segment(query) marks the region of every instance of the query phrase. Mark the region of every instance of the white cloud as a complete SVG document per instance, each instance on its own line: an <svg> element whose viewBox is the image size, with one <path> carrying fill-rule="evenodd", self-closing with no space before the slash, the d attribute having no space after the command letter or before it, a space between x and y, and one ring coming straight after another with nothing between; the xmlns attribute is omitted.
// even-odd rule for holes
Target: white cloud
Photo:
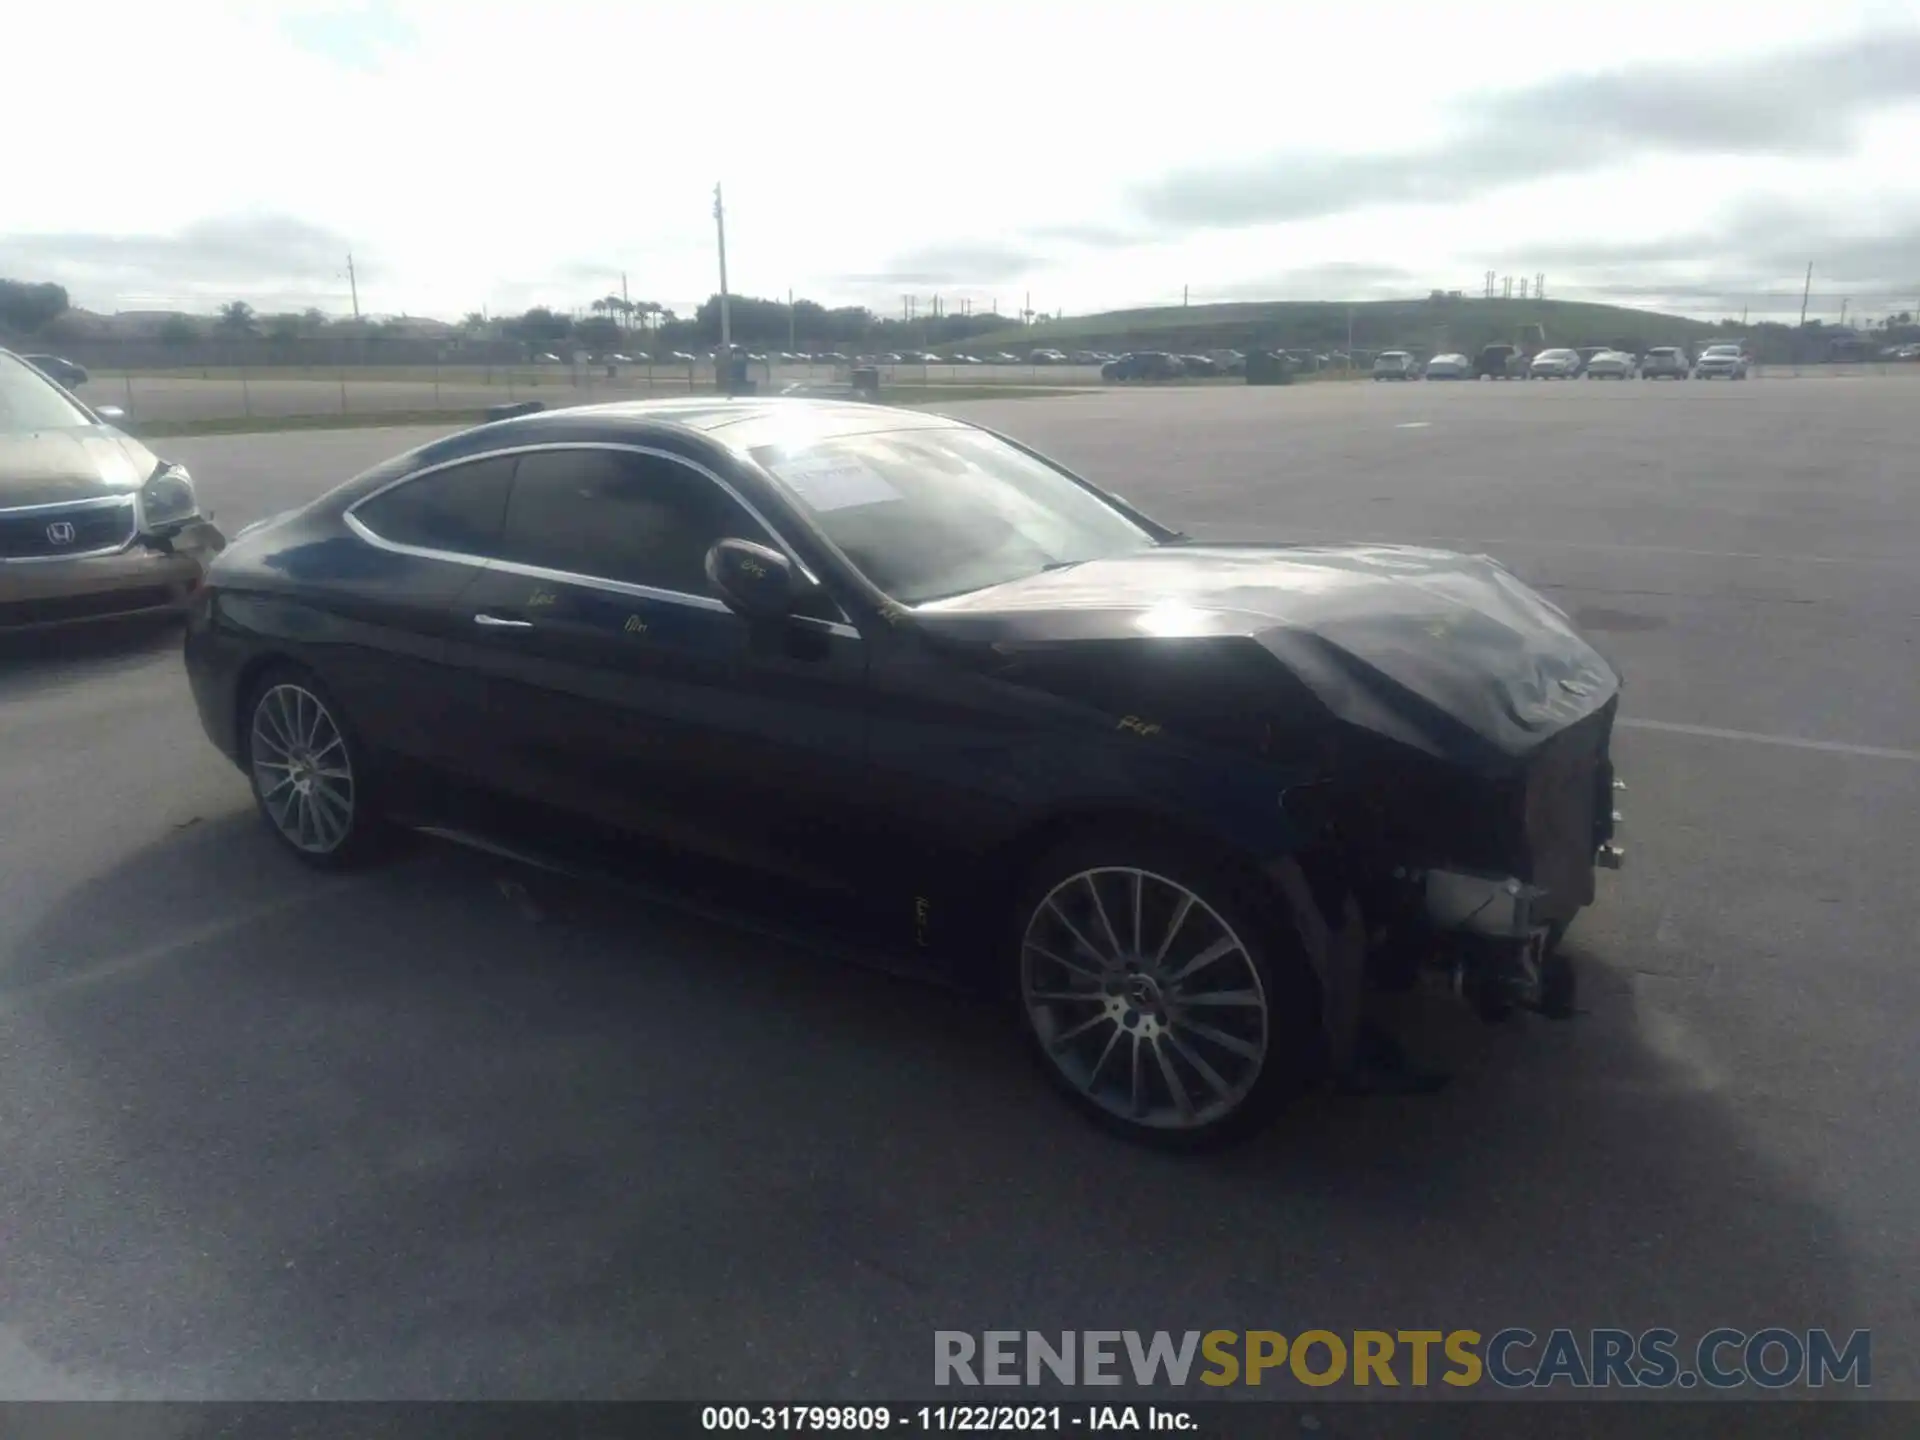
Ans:
<svg viewBox="0 0 1920 1440"><path fill-rule="evenodd" d="M64 281L85 306L204 302L228 289L266 309L346 291L306 244L319 236L354 250L369 310L456 314L480 305L577 304L620 285L686 310L715 286L710 187L727 182L730 278L738 291L864 301L891 313L906 290L1071 310L1250 293L1267 280L1332 291L1360 283L1330 262L1408 270L1412 287L1475 288L1483 270L1550 271L1549 293L1628 282L1617 265L1581 267L1568 244L1596 232L1685 236L1766 196L1833 195L1840 223L1869 194L1902 216L1920 121L1898 108L1836 124L1854 85L1844 68L1826 92L1777 97L1831 146L1817 157L1674 155L1654 140L1613 162L1472 195L1438 175L1425 204L1376 205L1365 187L1327 215L1246 229L1192 228L1139 202L1166 175L1252 166L1281 151L1335 179L1439 140L1462 114L1487 112L1493 95L1550 89L1557 75L1675 66L1735 71L1744 57L1792 56L1916 21L1912 5L1653 4L1279 7L1250 0L1185 8L980 0L964 5L549 0L535 7L413 0L174 1L163 7L115 7L103 35L76 51L68 16L42 5L8 17L10 50L61 58L10 72L10 109L62 115L59 143L11 148L0 206L0 266ZM274 234L303 237L280 266L252 259L225 272L194 237ZM1713 285L1772 283L1732 244L1661 273ZM1895 290L1920 276L1860 274L1848 283ZM1096 231L1140 233L1143 244L1116 246Z"/></svg>

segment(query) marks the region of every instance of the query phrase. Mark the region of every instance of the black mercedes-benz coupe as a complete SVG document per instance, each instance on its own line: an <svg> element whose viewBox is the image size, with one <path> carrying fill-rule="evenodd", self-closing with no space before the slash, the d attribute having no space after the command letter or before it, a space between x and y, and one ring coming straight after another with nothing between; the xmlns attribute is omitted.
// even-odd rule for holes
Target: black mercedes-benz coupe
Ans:
<svg viewBox="0 0 1920 1440"><path fill-rule="evenodd" d="M206 733L247 775L272 834L310 863L337 867L373 858L399 826L513 831L513 851L594 867L610 855L712 860L798 907L864 918L897 962L1004 992L1048 1074L1092 1115L1133 1136L1186 1146L1247 1133L1299 1084L1355 1065L1366 989L1413 984L1425 965L1443 966L1486 1013L1565 1007L1569 979L1556 940L1595 893L1595 867L1617 864L1609 748L1620 681L1558 611L1490 559L1408 547L1196 542L1011 439L935 414L801 398L690 398L529 414L436 440L234 537L190 612L185 659Z"/></svg>
<svg viewBox="0 0 1920 1440"><path fill-rule="evenodd" d="M202 509L186 468L161 458L113 425L118 410L89 408L22 358L0 349L0 635L138 615L177 613L200 583L207 563L225 542Z"/></svg>

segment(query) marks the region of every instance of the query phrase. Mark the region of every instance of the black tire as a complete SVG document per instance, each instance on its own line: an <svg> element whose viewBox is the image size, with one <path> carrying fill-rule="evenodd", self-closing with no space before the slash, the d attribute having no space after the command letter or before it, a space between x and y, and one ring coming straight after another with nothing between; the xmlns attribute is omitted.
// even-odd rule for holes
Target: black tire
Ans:
<svg viewBox="0 0 1920 1440"><path fill-rule="evenodd" d="M1116 1135L1161 1149L1195 1152L1245 1140L1263 1128L1322 1068L1319 988L1284 898L1229 860L1151 832L1075 836L1031 865L1010 916L1008 946L1015 1019L1042 1074L1082 1113ZM1197 967L1192 962L1218 945L1228 946L1217 958ZM1074 925L1095 947L1074 941ZM1132 888L1134 874L1142 876L1137 903ZM1177 897L1195 897L1183 913ZM1136 902L1142 923L1132 930ZM1129 1099L1118 1091L1124 1073Z"/></svg>
<svg viewBox="0 0 1920 1440"><path fill-rule="evenodd" d="M373 863L391 854L397 831L380 811L371 758L341 706L319 678L300 666L276 664L257 677L241 713L240 736L245 769L261 816L276 839L302 862L323 870L347 870ZM294 795L274 793L294 781L297 768L308 787ZM344 793L335 773L345 772Z"/></svg>

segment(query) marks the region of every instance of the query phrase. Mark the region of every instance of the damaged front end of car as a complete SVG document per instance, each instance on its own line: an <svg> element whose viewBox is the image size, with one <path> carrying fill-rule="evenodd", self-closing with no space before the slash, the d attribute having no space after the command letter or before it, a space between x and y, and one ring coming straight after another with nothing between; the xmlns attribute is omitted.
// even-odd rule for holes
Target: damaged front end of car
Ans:
<svg viewBox="0 0 1920 1440"><path fill-rule="evenodd" d="M1375 990L1405 990L1437 977L1485 1019L1494 1020L1524 1009L1560 1018L1573 1013L1573 974L1557 946L1576 916L1596 899L1596 873L1623 865L1618 799L1625 785L1615 774L1609 751L1617 700L1542 742L1501 775L1461 770L1383 739L1356 734L1342 736L1324 778L1291 790L1282 802L1355 900L1365 927L1365 984Z"/></svg>
<svg viewBox="0 0 1920 1440"><path fill-rule="evenodd" d="M1330 1060L1336 1070L1350 1058L1364 992L1407 989L1433 976L1490 1019L1522 1008L1563 1015L1573 1008L1569 972L1553 962L1560 935L1596 896L1596 871L1621 864L1612 742L1621 678L1559 609L1492 558L1404 546L1179 542L1119 561L1091 563L949 604L922 621L956 637L967 624L992 648L999 677L1075 700L1095 713L1121 718L1152 707L1152 751L1131 750L1127 781L1157 810L1189 817L1257 864L1283 893L1321 987Z"/></svg>
<svg viewBox="0 0 1920 1440"><path fill-rule="evenodd" d="M1262 637L1336 722L1317 736L1315 776L1281 798L1309 848L1334 868L1364 918L1366 983L1372 989L1407 989L1436 974L1486 1019L1525 1009L1562 1017L1573 1010L1572 972L1557 946L1576 916L1596 899L1596 872L1624 864L1619 797L1624 787L1612 764L1612 736L1619 705L1620 679L1551 606L1490 565L1476 577L1488 592L1507 591L1498 624L1457 624L1441 644L1416 644L1409 619L1397 616Z"/></svg>

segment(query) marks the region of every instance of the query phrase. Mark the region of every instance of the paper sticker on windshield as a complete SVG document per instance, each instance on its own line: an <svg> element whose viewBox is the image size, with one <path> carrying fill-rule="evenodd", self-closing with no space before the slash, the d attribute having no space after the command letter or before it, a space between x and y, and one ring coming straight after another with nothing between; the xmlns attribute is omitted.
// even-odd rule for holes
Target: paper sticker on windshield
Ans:
<svg viewBox="0 0 1920 1440"><path fill-rule="evenodd" d="M818 511L829 511L901 499L900 492L872 469L854 459L804 458L782 463L775 472L812 508Z"/></svg>

